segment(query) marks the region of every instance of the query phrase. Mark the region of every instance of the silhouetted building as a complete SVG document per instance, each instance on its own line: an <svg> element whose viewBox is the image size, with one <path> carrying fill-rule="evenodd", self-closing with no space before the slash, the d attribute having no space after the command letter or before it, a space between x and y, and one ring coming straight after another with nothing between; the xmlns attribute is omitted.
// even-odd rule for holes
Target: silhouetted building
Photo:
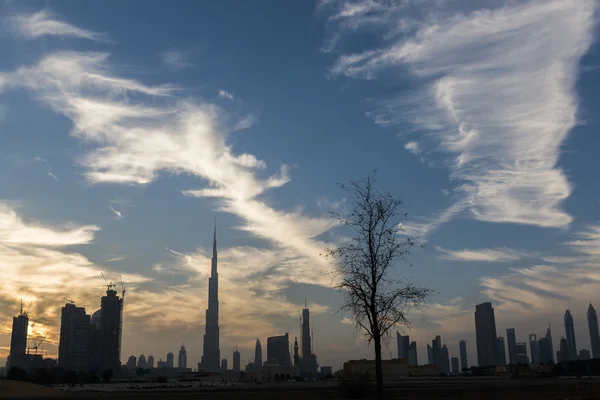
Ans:
<svg viewBox="0 0 600 400"><path fill-rule="evenodd" d="M596 359L600 359L600 335L597 314L594 308L590 302L587 313L590 341L591 343L592 357Z"/></svg>
<svg viewBox="0 0 600 400"><path fill-rule="evenodd" d="M300 360L299 351L299 347L297 337L295 337L294 346L294 357L293 355L294 361L294 372L295 376L299 376L301 372L302 368L302 366Z"/></svg>
<svg viewBox="0 0 600 400"><path fill-rule="evenodd" d="M302 367L303 371L311 371L311 357L312 353L311 346L310 323L310 313L305 303L305 307L302 311L302 322L301 326L302 330L301 345L301 356L303 368Z"/></svg>
<svg viewBox="0 0 600 400"><path fill-rule="evenodd" d="M203 370L209 372L219 372L221 369L220 364L219 333L219 323L218 325L219 315L218 286L217 256L216 223L215 223L213 241L213 253L211 265L211 275L209 279L208 298L208 307L206 311L206 331L204 337L204 349L201 361Z"/></svg>
<svg viewBox="0 0 600 400"><path fill-rule="evenodd" d="M459 346L460 360L461 370L468 368L468 362L467 355L466 342L465 340L461 340L460 342L459 340Z"/></svg>
<svg viewBox="0 0 600 400"><path fill-rule="evenodd" d="M398 359L400 359L404 358L408 359L408 353L410 344L409 337L408 335L404 336L403 336L399 334L401 333L397 332L397 345Z"/></svg>
<svg viewBox="0 0 600 400"><path fill-rule="evenodd" d="M257 339L255 347L255 352L254 365L258 368L259 368L263 365L262 356L262 348L260 340L257 337Z"/></svg>
<svg viewBox="0 0 600 400"><path fill-rule="evenodd" d="M127 363L126 364L126 368L130 371L134 371L136 370L137 360L135 356L131 355L128 359Z"/></svg>
<svg viewBox="0 0 600 400"><path fill-rule="evenodd" d="M506 354L504 338L502 337L498 337L496 343L497 347L496 360L496 365L499 366L505 366L506 364Z"/></svg>
<svg viewBox="0 0 600 400"><path fill-rule="evenodd" d="M187 353L184 345L182 343L178 356L178 368L183 369L187 368Z"/></svg>
<svg viewBox="0 0 600 400"><path fill-rule="evenodd" d="M539 363L544 364L553 363L554 361L553 351L551 343L547 336L539 339L538 342L539 359Z"/></svg>
<svg viewBox="0 0 600 400"><path fill-rule="evenodd" d="M476 336L478 363L479 367L490 366L496 365L497 340L494 310L490 302L485 302L480 304L476 305L475 318Z"/></svg>
<svg viewBox="0 0 600 400"><path fill-rule="evenodd" d="M101 370L111 369L116 374L121 368L120 354L121 348L122 315L123 299L118 297L116 291L112 289L113 285L108 285L108 289L105 296L101 297L100 330L100 336L102 351L102 355Z"/></svg>
<svg viewBox="0 0 600 400"><path fill-rule="evenodd" d="M267 338L267 363L271 364L275 364L281 366L291 366L289 348L290 348L288 332L284 335L271 337Z"/></svg>
<svg viewBox="0 0 600 400"><path fill-rule="evenodd" d="M506 330L507 334L507 340L509 359L509 363L512 364L517 364L516 347L516 337L515 330L514 328L510 328Z"/></svg>
<svg viewBox="0 0 600 400"><path fill-rule="evenodd" d="M517 364L529 364L529 359L527 355L527 347L526 343L523 342L519 342L515 344L515 353L516 351L515 362Z"/></svg>
<svg viewBox="0 0 600 400"><path fill-rule="evenodd" d="M19 315L13 318L9 356L6 364L8 368L19 364L15 361L19 358L21 358L26 354L27 348L28 322L28 317L27 312L23 312L22 301Z"/></svg>
<svg viewBox="0 0 600 400"><path fill-rule="evenodd" d="M174 354L170 352L168 353L167 354L166 367L171 368L175 367L174 366Z"/></svg>
<svg viewBox="0 0 600 400"><path fill-rule="evenodd" d="M222 359L221 362L221 371L226 372L228 368L227 364L227 360L226 359Z"/></svg>
<svg viewBox="0 0 600 400"><path fill-rule="evenodd" d="M545 338L547 339L549 344L550 360L545 362L550 362L554 363L554 353L553 340L552 338L551 327L549 323L548 329L547 329Z"/></svg>
<svg viewBox="0 0 600 400"><path fill-rule="evenodd" d="M564 321L566 336L568 347L568 361L573 361L577 360L578 356L574 328L574 322L570 310L566 310L564 317Z"/></svg>
<svg viewBox="0 0 600 400"><path fill-rule="evenodd" d="M330 366L321 366L320 369L321 374L322 374L325 376L332 375L333 371L332 367Z"/></svg>
<svg viewBox="0 0 600 400"><path fill-rule="evenodd" d="M571 361L569 347L567 339L563 336L560 340L560 344L557 358L559 363L567 361Z"/></svg>
<svg viewBox="0 0 600 400"><path fill-rule="evenodd" d="M143 354L138 357L137 367L143 369L147 368L147 362L145 357Z"/></svg>
<svg viewBox="0 0 600 400"><path fill-rule="evenodd" d="M460 373L459 364L459 360L457 357L453 357L451 358L452 372L454 374L458 374Z"/></svg>
<svg viewBox="0 0 600 400"><path fill-rule="evenodd" d="M589 350L585 349L581 349L578 356L578 360L585 361L590 360L591 357L590 352Z"/></svg>
<svg viewBox="0 0 600 400"><path fill-rule="evenodd" d="M233 353L233 370L236 372L240 372L241 370L241 362L240 353L237 348L236 348Z"/></svg>
<svg viewBox="0 0 600 400"><path fill-rule="evenodd" d="M531 359L531 363L536 364L540 363L539 362L539 356L538 341L537 336L535 333L531 333L529 336L530 351Z"/></svg>
<svg viewBox="0 0 600 400"><path fill-rule="evenodd" d="M409 346L408 353L408 360L409 366L417 366L418 364L417 348L417 344L416 341L412 341Z"/></svg>
<svg viewBox="0 0 600 400"><path fill-rule="evenodd" d="M434 363L433 355L433 351L432 347L428 344L427 345L427 351L428 365L433 365Z"/></svg>
<svg viewBox="0 0 600 400"><path fill-rule="evenodd" d="M450 373L450 362L449 357L448 350L447 346L441 344L441 338L438 334L432 341L431 351L433 363L438 366L441 372L446 373Z"/></svg>
<svg viewBox="0 0 600 400"><path fill-rule="evenodd" d="M58 365L64 368L72 369L80 371L87 371L89 367L90 330L90 316L86 314L85 308L81 307L77 307L74 303L67 303L61 310L61 321L59 341L59 352Z"/></svg>
<svg viewBox="0 0 600 400"><path fill-rule="evenodd" d="M155 361L153 356L151 354L147 359L146 363L147 367L147 368L151 369L155 367Z"/></svg>
<svg viewBox="0 0 600 400"><path fill-rule="evenodd" d="M101 330L102 310L101 308L94 313L90 319L90 337L89 360L89 367L90 371L97 373L98 375L104 370L103 365L104 359L102 334Z"/></svg>

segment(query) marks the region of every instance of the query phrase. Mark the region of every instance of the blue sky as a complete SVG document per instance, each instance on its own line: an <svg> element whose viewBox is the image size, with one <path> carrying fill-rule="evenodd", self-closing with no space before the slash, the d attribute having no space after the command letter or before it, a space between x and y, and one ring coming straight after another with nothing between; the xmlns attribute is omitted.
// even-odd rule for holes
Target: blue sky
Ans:
<svg viewBox="0 0 600 400"><path fill-rule="evenodd" d="M335 183L361 178L376 168L379 187L404 199L409 217L404 230L422 236L426 246L410 255L411 266L399 264L397 272L437 291L424 315L414 315L411 336L418 341L420 361L425 361L425 343L439 333L455 357L459 339L468 340L470 359L475 360L473 305L490 299L495 305L499 335L514 326L521 341L531 332L542 334L550 321L557 339L564 334L561 317L567 307L573 312L579 348L590 348L584 316L589 300L600 304L600 246L597 113L600 88L597 2L591 1L427 1L328 1L315 2L179 2L175 7L159 2L104 3L3 1L0 6L0 264L5 285L0 289L0 358L7 353L11 316L17 312L20 297L32 302L32 337L49 332L48 354L56 354L58 312L66 296L94 312L104 288L100 270L116 281L122 273L128 288L122 361L130 354L163 357L184 341L192 364L200 360L213 221L217 218L221 280L221 352L230 359L233 346L239 346L246 362L256 339L286 332L298 336L298 312L306 297L314 314L315 348L321 364L338 367L349 358L370 357L370 350L343 315L335 313L339 300L326 273L332 267L318 255L343 237L327 217L328 209L344 210L344 194Z"/></svg>

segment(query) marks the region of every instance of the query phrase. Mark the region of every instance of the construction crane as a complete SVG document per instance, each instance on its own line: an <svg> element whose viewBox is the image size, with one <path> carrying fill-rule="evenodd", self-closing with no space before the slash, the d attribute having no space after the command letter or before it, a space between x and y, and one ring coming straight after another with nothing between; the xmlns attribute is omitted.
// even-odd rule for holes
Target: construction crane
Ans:
<svg viewBox="0 0 600 400"><path fill-rule="evenodd" d="M123 282L122 275L120 275L120 279L122 290L122 298L124 299L126 291L126 287L125 289Z"/></svg>
<svg viewBox="0 0 600 400"><path fill-rule="evenodd" d="M26 312L25 310L25 315L28 315L29 313L29 311L32 305L33 301L32 300L27 308Z"/></svg>
<svg viewBox="0 0 600 400"><path fill-rule="evenodd" d="M116 286L111 282L109 283L104 274L103 273L102 271L101 274L105 281L106 282L107 290L110 290Z"/></svg>
<svg viewBox="0 0 600 400"><path fill-rule="evenodd" d="M34 349L34 354L37 355L37 352L40 346L45 340L48 335L48 333L46 333L46 334L38 343L31 347L31 349Z"/></svg>
<svg viewBox="0 0 600 400"><path fill-rule="evenodd" d="M75 302L71 299L70 299L63 297L62 299L70 303L71 304L75 304Z"/></svg>

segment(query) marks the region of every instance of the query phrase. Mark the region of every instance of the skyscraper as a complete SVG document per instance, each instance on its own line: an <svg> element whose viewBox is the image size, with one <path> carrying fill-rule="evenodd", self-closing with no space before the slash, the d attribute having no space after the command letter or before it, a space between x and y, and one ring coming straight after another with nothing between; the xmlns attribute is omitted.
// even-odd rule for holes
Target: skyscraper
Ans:
<svg viewBox="0 0 600 400"><path fill-rule="evenodd" d="M464 369L468 368L467 351L466 346L466 342L465 340L461 340L460 342L459 340L459 346L460 360L461 370Z"/></svg>
<svg viewBox="0 0 600 400"><path fill-rule="evenodd" d="M226 372L228 368L227 359L222 359L221 362L221 371Z"/></svg>
<svg viewBox="0 0 600 400"><path fill-rule="evenodd" d="M428 365L432 365L434 364L433 355L433 351L432 347L428 344L426 345L427 349Z"/></svg>
<svg viewBox="0 0 600 400"><path fill-rule="evenodd" d="M146 366L147 364L147 368L154 368L155 366L155 361L153 356L151 354L147 359Z"/></svg>
<svg viewBox="0 0 600 400"><path fill-rule="evenodd" d="M60 367L78 370L87 370L89 363L89 356L88 352L90 335L89 330L90 320L90 316L86 314L85 308L76 306L73 302L65 304L61 311L61 321L59 337L58 362Z"/></svg>
<svg viewBox="0 0 600 400"><path fill-rule="evenodd" d="M585 349L581 349L578 355L578 360L585 361L590 360L591 357L590 352L589 350Z"/></svg>
<svg viewBox="0 0 600 400"><path fill-rule="evenodd" d="M533 333L532 332L529 336L530 351L531 359L531 363L534 364L538 364L539 362L539 352L537 334Z"/></svg>
<svg viewBox="0 0 600 400"><path fill-rule="evenodd" d="M548 337L543 337L538 340L539 363L544 364L553 363L553 351Z"/></svg>
<svg viewBox="0 0 600 400"><path fill-rule="evenodd" d="M311 348L310 325L310 313L305 301L305 307L302 311L302 324L301 351L302 367L303 371L310 371L311 363L311 357L312 353Z"/></svg>
<svg viewBox="0 0 600 400"><path fill-rule="evenodd" d="M448 349L446 345L442 345L441 338L438 334L432 341L431 351L433 363L438 366L441 372L446 373L450 373L450 368L449 364L450 362Z"/></svg>
<svg viewBox="0 0 600 400"><path fill-rule="evenodd" d="M476 305L475 318L477 351L478 363L479 367L490 366L496 365L497 340L494 310L490 302L485 302L480 304Z"/></svg>
<svg viewBox="0 0 600 400"><path fill-rule="evenodd" d="M496 342L497 344L496 361L496 365L499 366L505 366L506 364L506 354L504 338L502 337L498 337Z"/></svg>
<svg viewBox="0 0 600 400"><path fill-rule="evenodd" d="M507 334L507 341L508 345L509 363L511 364L517 364L516 347L516 337L515 330L514 328L510 328L506 330Z"/></svg>
<svg viewBox="0 0 600 400"><path fill-rule="evenodd" d="M516 354L515 359L515 364L529 364L529 359L527 355L527 348L526 343L522 342L520 342L515 344L515 350Z"/></svg>
<svg viewBox="0 0 600 400"><path fill-rule="evenodd" d="M578 357L578 353L576 343L574 328L574 322L570 310L566 310L564 317L564 321L566 337L568 348L568 354L566 360L564 354L562 354L562 349L561 352L562 356L565 361L576 361Z"/></svg>
<svg viewBox="0 0 600 400"><path fill-rule="evenodd" d="M262 347L259 338L257 338L255 348L255 352L254 365L258 368L259 368L263 365L262 356Z"/></svg>
<svg viewBox="0 0 600 400"><path fill-rule="evenodd" d="M182 343L178 356L178 368L183 369L187 368L187 353L184 345Z"/></svg>
<svg viewBox="0 0 600 400"><path fill-rule="evenodd" d="M209 279L208 298L208 307L206 311L206 328L204 338L204 343L203 354L201 360L203 370L209 372L219 372L221 369L220 363L219 334L219 326L218 322L219 316L218 287L217 256L216 223L215 225L213 239L213 253L211 267L211 275Z"/></svg>
<svg viewBox="0 0 600 400"><path fill-rule="evenodd" d="M559 364L561 362L570 361L570 352L568 343L567 338L563 337L560 340L560 344L558 354L558 360Z"/></svg>
<svg viewBox="0 0 600 400"><path fill-rule="evenodd" d="M443 345L441 350L440 357L441 370L447 374L450 373L450 364L449 351L447 346Z"/></svg>
<svg viewBox="0 0 600 400"><path fill-rule="evenodd" d="M453 374L457 374L460 373L459 366L459 361L457 357L453 357L451 358L452 372Z"/></svg>
<svg viewBox="0 0 600 400"><path fill-rule="evenodd" d="M289 348L289 336L287 332L285 335L270 337L267 338L267 363L275 365L284 366L291 366Z"/></svg>
<svg viewBox="0 0 600 400"><path fill-rule="evenodd" d="M120 353L121 349L122 313L123 299L118 297L114 285L109 284L107 289L106 296L101 297L100 329L100 333L99 337L102 345L102 359L101 366L102 370L107 369L112 369L115 374L121 369Z"/></svg>
<svg viewBox="0 0 600 400"><path fill-rule="evenodd" d="M175 367L174 366L174 355L172 352L168 352L170 353L167 353L166 367L171 368Z"/></svg>
<svg viewBox="0 0 600 400"><path fill-rule="evenodd" d="M7 362L7 366L9 369L11 365L16 365L16 362L19 357L26 354L28 329L28 313L23 311L22 301L19 315L13 318L9 356Z"/></svg>
<svg viewBox="0 0 600 400"><path fill-rule="evenodd" d="M597 314L591 303L590 303L588 308L587 315L589 331L590 341L591 343L592 357L596 359L600 359L600 335Z"/></svg>
<svg viewBox="0 0 600 400"><path fill-rule="evenodd" d="M138 357L137 366L139 368L143 369L147 368L147 363L146 358L143 354Z"/></svg>
<svg viewBox="0 0 600 400"><path fill-rule="evenodd" d="M548 340L548 343L550 355L548 362L554 363L554 352L552 336L551 331L551 329L550 322L547 330L545 338Z"/></svg>
<svg viewBox="0 0 600 400"><path fill-rule="evenodd" d="M233 354L233 370L236 372L240 372L241 368L241 360L240 353L237 348L235 348Z"/></svg>
<svg viewBox="0 0 600 400"><path fill-rule="evenodd" d="M410 366L414 366L418 365L417 346L417 345L416 341L412 341L409 346L408 353L408 363Z"/></svg>
<svg viewBox="0 0 600 400"><path fill-rule="evenodd" d="M137 360L135 356L131 355L128 360L126 364L127 369L130 371L134 371L136 370Z"/></svg>
<svg viewBox="0 0 600 400"><path fill-rule="evenodd" d="M408 334L407 336L402 336L398 331L397 334L397 345L398 359L402 359L404 358L408 359L408 352L410 344L409 338Z"/></svg>

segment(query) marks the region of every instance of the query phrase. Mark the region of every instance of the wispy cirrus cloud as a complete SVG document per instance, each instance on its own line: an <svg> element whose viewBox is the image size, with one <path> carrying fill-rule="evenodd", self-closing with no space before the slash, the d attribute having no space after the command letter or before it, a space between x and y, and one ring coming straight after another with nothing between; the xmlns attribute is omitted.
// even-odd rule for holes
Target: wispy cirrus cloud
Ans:
<svg viewBox="0 0 600 400"><path fill-rule="evenodd" d="M224 98L222 99L232 100L232 102L235 98L235 96L231 93L222 89L221 88L218 92L219 97Z"/></svg>
<svg viewBox="0 0 600 400"><path fill-rule="evenodd" d="M104 41L108 39L106 35L79 28L66 22L60 20L55 13L47 9L36 12L27 14L18 14L7 19L10 28L17 33L27 38L36 38L44 36L51 36L72 37L92 40L97 41Z"/></svg>
<svg viewBox="0 0 600 400"><path fill-rule="evenodd" d="M406 143L404 147L409 151L414 154L418 154L421 153L421 149L419 143L414 141L410 141Z"/></svg>
<svg viewBox="0 0 600 400"><path fill-rule="evenodd" d="M189 57L187 53L183 51L177 50L172 50L159 53L159 56L164 64L169 67L176 70L180 70L186 68L194 67L194 64L189 61Z"/></svg>
<svg viewBox="0 0 600 400"><path fill-rule="evenodd" d="M125 217L123 213L121 212L110 206L109 205L109 210L114 214L116 219L119 220L123 219Z"/></svg>
<svg viewBox="0 0 600 400"><path fill-rule="evenodd" d="M447 260L458 261L485 262L510 262L519 260L522 258L531 256L529 253L515 250L506 247L494 249L473 249L451 250L445 249L437 245L435 248L440 253L439 258Z"/></svg>
<svg viewBox="0 0 600 400"><path fill-rule="evenodd" d="M592 43L597 2L592 0L572 1L527 1L514 3L482 2L459 2L463 13L458 13L447 4L436 2L383 2L367 0L356 2L327 2L333 13L329 20L334 36L367 27L381 32L382 46L339 56L331 68L331 75L371 79L390 69L408 69L422 85L415 92L381 100L370 114L378 124L409 124L426 134L427 139L437 142L437 148L453 156L448 162L452 178L461 184L457 189L472 217L481 221L529 224L545 227L566 227L573 218L561 209L561 204L571 193L571 187L564 173L557 165L561 145L577 121L578 100L575 91L579 60Z"/></svg>

